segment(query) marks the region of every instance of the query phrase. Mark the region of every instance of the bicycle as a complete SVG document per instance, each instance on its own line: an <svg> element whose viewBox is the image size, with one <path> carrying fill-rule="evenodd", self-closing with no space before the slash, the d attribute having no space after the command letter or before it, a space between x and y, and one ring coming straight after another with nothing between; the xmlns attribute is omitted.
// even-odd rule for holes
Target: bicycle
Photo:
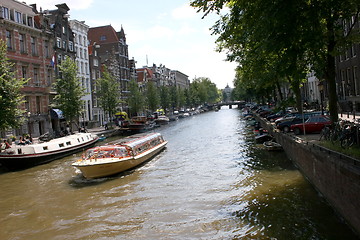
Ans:
<svg viewBox="0 0 360 240"><path fill-rule="evenodd" d="M353 144L358 142L358 138L359 128L357 125L353 124L348 126L344 129L343 134L340 139L340 146L344 149L351 147Z"/></svg>
<svg viewBox="0 0 360 240"><path fill-rule="evenodd" d="M324 139L325 140L327 141L331 139L332 130L331 125L327 125L321 130L320 135L319 141L320 139L320 141Z"/></svg>

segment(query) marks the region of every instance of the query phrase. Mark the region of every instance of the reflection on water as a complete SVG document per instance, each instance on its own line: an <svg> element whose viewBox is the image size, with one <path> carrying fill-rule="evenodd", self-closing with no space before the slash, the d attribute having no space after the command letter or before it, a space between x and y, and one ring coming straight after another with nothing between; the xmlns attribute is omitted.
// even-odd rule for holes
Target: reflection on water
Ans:
<svg viewBox="0 0 360 240"><path fill-rule="evenodd" d="M85 180L70 164L79 158L81 153L44 165L22 171L0 174L1 197L0 202L0 239L357 239L348 227L339 220L330 208L295 168L282 152L268 152L254 142L251 130L241 118L238 110L223 109L218 112L212 112L190 117L157 129L169 142L167 148L156 157L139 168L111 177L92 180Z"/></svg>

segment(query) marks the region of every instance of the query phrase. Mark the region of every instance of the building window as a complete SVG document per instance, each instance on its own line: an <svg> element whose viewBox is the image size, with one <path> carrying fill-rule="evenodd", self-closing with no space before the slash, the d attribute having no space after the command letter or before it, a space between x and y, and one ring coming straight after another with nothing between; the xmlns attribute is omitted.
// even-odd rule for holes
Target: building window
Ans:
<svg viewBox="0 0 360 240"><path fill-rule="evenodd" d="M78 39L79 46L80 45L82 45L81 36L79 34Z"/></svg>
<svg viewBox="0 0 360 240"><path fill-rule="evenodd" d="M106 36L105 35L101 35L100 37L100 41L105 41L106 40Z"/></svg>
<svg viewBox="0 0 360 240"><path fill-rule="evenodd" d="M21 53L26 53L26 45L25 38L25 34L19 34L20 50Z"/></svg>
<svg viewBox="0 0 360 240"><path fill-rule="evenodd" d="M74 51L73 45L74 46L72 41L69 41L69 49L70 51Z"/></svg>
<svg viewBox="0 0 360 240"><path fill-rule="evenodd" d="M57 37L57 48L61 48L61 38Z"/></svg>
<svg viewBox="0 0 360 240"><path fill-rule="evenodd" d="M353 68L353 80L355 85L355 89L356 93L355 93L357 96L360 95L360 85L357 78L357 68L355 65Z"/></svg>
<svg viewBox="0 0 360 240"><path fill-rule="evenodd" d="M90 91L89 79L87 77L86 82L86 92L89 93Z"/></svg>
<svg viewBox="0 0 360 240"><path fill-rule="evenodd" d="M62 28L62 33L65 34L66 34L66 29L64 25Z"/></svg>
<svg viewBox="0 0 360 240"><path fill-rule="evenodd" d="M35 85L36 86L40 86L39 77L39 69L38 68L34 68L34 74L33 72L34 76L33 81Z"/></svg>
<svg viewBox="0 0 360 240"><path fill-rule="evenodd" d="M10 19L9 8L5 7L2 7L2 17L5 19Z"/></svg>
<svg viewBox="0 0 360 240"><path fill-rule="evenodd" d="M62 45L63 49L65 49L66 51L67 47L66 40L63 40L63 47Z"/></svg>
<svg viewBox="0 0 360 240"><path fill-rule="evenodd" d="M44 43L44 54L46 58L49 58L50 56L49 41L45 40Z"/></svg>
<svg viewBox="0 0 360 240"><path fill-rule="evenodd" d="M26 66L22 66L22 77L23 79L27 79L27 67Z"/></svg>
<svg viewBox="0 0 360 240"><path fill-rule="evenodd" d="M62 60L62 55L60 54L59 53L57 57L58 63L56 64L60 65Z"/></svg>
<svg viewBox="0 0 360 240"><path fill-rule="evenodd" d="M15 11L15 22L20 23L22 23L22 14L19 12Z"/></svg>
<svg viewBox="0 0 360 240"><path fill-rule="evenodd" d="M6 39L7 49L9 50L13 50L13 45L12 40L13 42L12 37L12 32L8 30L6 30Z"/></svg>
<svg viewBox="0 0 360 240"><path fill-rule="evenodd" d="M31 27L33 27L33 18L31 17L27 17L27 25Z"/></svg>
<svg viewBox="0 0 360 240"><path fill-rule="evenodd" d="M36 96L36 111L37 113L41 113L41 97L40 96Z"/></svg>
<svg viewBox="0 0 360 240"><path fill-rule="evenodd" d="M30 97L29 96L25 96L25 108L29 113L30 111Z"/></svg>
<svg viewBox="0 0 360 240"><path fill-rule="evenodd" d="M52 82L52 71L53 70L49 69L47 71L47 86L51 86Z"/></svg>
<svg viewBox="0 0 360 240"><path fill-rule="evenodd" d="M98 65L98 59L93 59L93 65L97 67Z"/></svg>
<svg viewBox="0 0 360 240"><path fill-rule="evenodd" d="M36 38L35 37L31 37L31 49L32 55L37 55L36 42Z"/></svg>

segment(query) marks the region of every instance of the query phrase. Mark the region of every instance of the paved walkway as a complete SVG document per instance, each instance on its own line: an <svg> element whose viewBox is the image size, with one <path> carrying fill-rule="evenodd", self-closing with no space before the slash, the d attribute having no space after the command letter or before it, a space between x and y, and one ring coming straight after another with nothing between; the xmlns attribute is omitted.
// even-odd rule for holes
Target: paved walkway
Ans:
<svg viewBox="0 0 360 240"><path fill-rule="evenodd" d="M359 123L360 121L360 114L359 116L357 112L354 116L354 114L339 114L339 119L346 120L351 122L355 122Z"/></svg>

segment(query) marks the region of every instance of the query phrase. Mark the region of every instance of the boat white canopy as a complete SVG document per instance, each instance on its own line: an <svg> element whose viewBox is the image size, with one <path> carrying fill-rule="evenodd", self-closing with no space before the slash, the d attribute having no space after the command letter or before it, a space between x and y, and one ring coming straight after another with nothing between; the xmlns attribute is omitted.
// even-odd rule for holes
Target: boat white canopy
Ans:
<svg viewBox="0 0 360 240"><path fill-rule="evenodd" d="M153 133L155 134L148 135L134 141L126 143L126 144L123 145L126 146L127 146L131 148L135 148L135 147L143 144L152 140L157 139L162 139L162 137L160 133Z"/></svg>

